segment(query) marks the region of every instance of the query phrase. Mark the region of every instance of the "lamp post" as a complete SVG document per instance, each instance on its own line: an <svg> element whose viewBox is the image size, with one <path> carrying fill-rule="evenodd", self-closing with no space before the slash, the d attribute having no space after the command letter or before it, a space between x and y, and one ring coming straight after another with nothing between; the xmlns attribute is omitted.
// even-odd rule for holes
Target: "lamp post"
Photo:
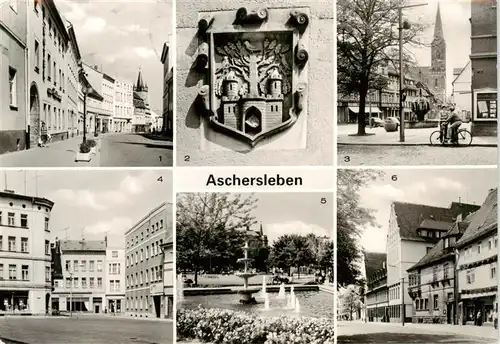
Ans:
<svg viewBox="0 0 500 344"><path fill-rule="evenodd" d="M72 310L73 306L72 301L73 283L73 276L74 272L70 272L69 275L70 273L70 318L72 318Z"/></svg>
<svg viewBox="0 0 500 344"><path fill-rule="evenodd" d="M404 82L403 69L403 30L407 30L411 28L410 22L406 21L403 22L403 9L408 8L426 6L427 2L422 4L417 4L398 6L399 28L398 26L399 36L399 102L400 136L400 142L405 142L404 128L403 97L403 86Z"/></svg>

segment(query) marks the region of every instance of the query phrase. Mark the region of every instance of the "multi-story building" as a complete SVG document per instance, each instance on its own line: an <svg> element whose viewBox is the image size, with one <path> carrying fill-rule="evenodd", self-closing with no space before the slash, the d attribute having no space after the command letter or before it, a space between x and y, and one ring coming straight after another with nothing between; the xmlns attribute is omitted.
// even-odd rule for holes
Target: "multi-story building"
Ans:
<svg viewBox="0 0 500 344"><path fill-rule="evenodd" d="M12 313L44 314L50 309L51 275L50 227L49 226L50 216L54 203L48 199L19 194L7 190L0 193L0 313Z"/></svg>
<svg viewBox="0 0 500 344"><path fill-rule="evenodd" d="M472 218L462 237L457 241L456 246L458 251L457 264L459 302L458 307L458 314L461 324L474 324L478 319L480 313L481 324L493 324L494 318L494 313L498 313L498 277L496 273L498 266L498 230L497 189L492 189L481 207Z"/></svg>
<svg viewBox="0 0 500 344"><path fill-rule="evenodd" d="M123 310L125 295L125 250L122 248L114 248L109 246L106 249L106 258L105 262L107 267L106 272L105 285L106 283L106 303L107 311L113 313L121 313Z"/></svg>
<svg viewBox="0 0 500 344"><path fill-rule="evenodd" d="M139 70L137 81L133 88L133 96L134 114L132 123L134 132L149 132L152 123L151 118L151 112L149 104L148 95L148 88L147 84L143 81L142 74L141 70Z"/></svg>
<svg viewBox="0 0 500 344"><path fill-rule="evenodd" d="M69 40L68 53L66 54L67 68L67 92L68 100L67 102L68 106L67 110L68 116L68 129L71 137L81 134L82 124L82 117L80 113L80 108L83 108L83 104L80 104L83 100L82 88L80 82L80 76L82 65L80 52L74 29L72 25L68 23L67 32L68 30Z"/></svg>
<svg viewBox="0 0 500 344"><path fill-rule="evenodd" d="M413 302L408 295L408 275L407 270L417 263L423 257L427 254L448 231L459 215L464 217L480 208L475 205L459 203L454 202L447 208L399 202L394 202L391 206L387 235L386 251L387 255L387 281L389 300L389 316L391 322L410 321L413 313Z"/></svg>
<svg viewBox="0 0 500 344"><path fill-rule="evenodd" d="M122 80L115 80L115 91L114 104L115 108L113 122L115 132L132 132L132 122L134 109L133 94L133 84Z"/></svg>
<svg viewBox="0 0 500 344"><path fill-rule="evenodd" d="M455 254L455 248L456 242L460 239L475 213L471 213L464 219L460 213L457 217L456 222L451 225L449 230L427 254L416 264L407 270L409 275L409 285L408 290L410 298L413 300L413 308L412 321L415 323L440 323L457 324L456 318L457 282L455 278L456 263Z"/></svg>
<svg viewBox="0 0 500 344"><path fill-rule="evenodd" d="M161 248L164 243L172 240L171 218L172 210L171 204L163 203L150 212L126 232L126 264L126 314L131 316L146 317L166 317L165 311L170 308L166 304L172 300L165 299L164 290L164 268L165 260Z"/></svg>
<svg viewBox="0 0 500 344"><path fill-rule="evenodd" d="M86 108L87 112L86 117L86 133L98 133L100 129L101 118L106 118L109 116L104 112L103 107L104 98L103 95L103 74L99 70L98 66L90 66L83 64L85 74L88 81L92 87L93 91L92 96L87 97L86 102Z"/></svg>
<svg viewBox="0 0 500 344"><path fill-rule="evenodd" d="M366 280L364 299L367 320L370 322L383 322L388 321L389 317L388 308L388 300L387 277L386 261L387 257L386 253L364 252L364 264Z"/></svg>
<svg viewBox="0 0 500 344"><path fill-rule="evenodd" d="M162 115L163 119L162 126L163 124L162 132L168 135L173 135L173 76L174 70L170 61L171 57L169 53L169 46L165 43L162 50L161 61L163 65L163 110Z"/></svg>
<svg viewBox="0 0 500 344"><path fill-rule="evenodd" d="M173 314L174 294L174 285L175 281L174 264L173 236L170 230L170 236L167 237L166 241L161 245L161 249L163 254L163 294L165 297L164 308L164 316L171 318Z"/></svg>
<svg viewBox="0 0 500 344"><path fill-rule="evenodd" d="M106 240L102 241L88 241L83 239L81 240L64 240L60 241L61 256L61 262L63 265L63 279L55 281L55 289L52 295L53 300L51 308L62 311L70 311L100 313L105 311L106 303L106 288L105 284L106 276Z"/></svg>
<svg viewBox="0 0 500 344"><path fill-rule="evenodd" d="M112 123L115 109L114 105L115 85L114 87L115 79L108 75L104 73L102 75L102 93L103 97L102 106L103 116L99 120L98 126L99 132L106 133L114 127Z"/></svg>
<svg viewBox="0 0 500 344"><path fill-rule="evenodd" d="M2 116L0 123L0 153L19 150L26 148L27 116L27 107L28 101L26 93L28 88L27 73L27 7L29 2L11 1L0 6L0 45L2 49L2 63L0 67L0 112ZM39 112L39 99L36 87L30 89L31 96L31 106L33 112Z"/></svg>
<svg viewBox="0 0 500 344"><path fill-rule="evenodd" d="M470 57L472 72L472 124L471 126L472 134L476 136L497 136L497 118L498 114L497 103L497 0L488 0L486 1L471 1L471 15L470 19L471 27L471 53Z"/></svg>
<svg viewBox="0 0 500 344"><path fill-rule="evenodd" d="M454 79L452 83L452 101L456 107L455 111L459 114L464 121L469 121L471 117L471 79L472 71L471 62L469 61L466 66L462 68L454 69Z"/></svg>

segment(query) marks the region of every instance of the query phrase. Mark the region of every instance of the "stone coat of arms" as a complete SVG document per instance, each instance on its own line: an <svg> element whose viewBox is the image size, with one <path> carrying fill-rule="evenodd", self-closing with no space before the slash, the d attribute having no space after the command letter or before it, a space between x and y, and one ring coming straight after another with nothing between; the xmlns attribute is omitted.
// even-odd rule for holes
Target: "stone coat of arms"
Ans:
<svg viewBox="0 0 500 344"><path fill-rule="evenodd" d="M201 44L198 58L202 69L206 67L210 83L201 87L199 92L204 113L215 130L248 143L252 148L261 140L293 126L303 109L303 100L307 83L300 77L307 65L308 53L305 48L303 36L308 24L308 15L303 12L286 10L287 16L283 15L283 10L257 10L249 13L245 8L236 11L236 20L230 25L217 25L218 18L202 19L199 24L201 35L206 37L206 43ZM274 11L280 11L273 19Z"/></svg>

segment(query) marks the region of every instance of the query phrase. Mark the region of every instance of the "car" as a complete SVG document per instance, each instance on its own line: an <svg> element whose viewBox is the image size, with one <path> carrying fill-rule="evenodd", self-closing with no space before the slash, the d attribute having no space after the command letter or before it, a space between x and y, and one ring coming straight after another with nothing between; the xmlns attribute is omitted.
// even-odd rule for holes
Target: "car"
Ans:
<svg viewBox="0 0 500 344"><path fill-rule="evenodd" d="M370 121L370 122L371 127L383 127L384 125L384 121L381 119L377 117L372 117Z"/></svg>

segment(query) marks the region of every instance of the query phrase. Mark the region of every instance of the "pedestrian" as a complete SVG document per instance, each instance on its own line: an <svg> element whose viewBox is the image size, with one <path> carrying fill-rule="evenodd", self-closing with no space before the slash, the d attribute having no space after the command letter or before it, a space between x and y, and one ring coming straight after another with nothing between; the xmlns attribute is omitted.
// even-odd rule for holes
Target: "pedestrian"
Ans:
<svg viewBox="0 0 500 344"><path fill-rule="evenodd" d="M480 309L477 313L476 318L477 326L482 326L482 315Z"/></svg>
<svg viewBox="0 0 500 344"><path fill-rule="evenodd" d="M46 125L44 121L42 121L41 124L40 133L40 137L39 146L42 147L44 146L47 141L48 136L47 135L47 129Z"/></svg>

